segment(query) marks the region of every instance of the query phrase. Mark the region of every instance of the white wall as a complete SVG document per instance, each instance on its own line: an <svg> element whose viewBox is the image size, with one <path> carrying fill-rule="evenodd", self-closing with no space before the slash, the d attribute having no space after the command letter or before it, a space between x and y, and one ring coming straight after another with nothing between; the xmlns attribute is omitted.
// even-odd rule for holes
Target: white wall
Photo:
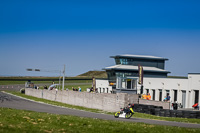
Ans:
<svg viewBox="0 0 200 133"><path fill-rule="evenodd" d="M144 84L143 82L144 87L144 91L142 92L146 93L146 89L148 89L152 97L153 93L152 90L153 88L156 92L155 97L156 100L159 100L159 89L163 90L162 91L162 101L166 95L166 92L168 89L171 97L171 102L175 102L174 99L174 90L177 90L177 102L182 104L183 97L182 96L183 91L187 91L186 92L185 108L192 108L192 106L194 103L194 99L195 95L194 90L199 90L200 93L200 75L200 74L189 74L188 77L188 79L168 78L144 78ZM200 100L200 94L199 95L199 102ZM140 85L138 85L138 88L140 88ZM138 92L140 92L140 89L138 89Z"/></svg>
<svg viewBox="0 0 200 133"><path fill-rule="evenodd" d="M188 79L181 79L165 78L144 78L144 87L147 88L162 89L171 90L169 89L185 90L188 88Z"/></svg>
<svg viewBox="0 0 200 133"><path fill-rule="evenodd" d="M155 100L158 101L159 99L159 89L163 90L162 91L162 101L166 95L166 92L168 89L170 94L171 100L169 101L174 102L174 90L177 90L177 102L182 104L183 99L182 94L184 90L186 92L185 107L186 108L192 108L193 103L194 105L195 90L199 90L199 104L200 102L200 74L188 74L188 79L169 78L144 78L144 84L143 82L144 90L143 92L146 93L146 89L149 89L149 91L152 99L153 97L153 91L151 90L155 90ZM112 92L112 88L113 87L109 86L108 80L98 80L97 78L96 83L96 87L98 88L98 92L100 92L100 88L105 88L109 88L109 94L111 90ZM141 85L137 84L138 92L140 92L140 86ZM101 93L103 93L102 90L103 89L101 89Z"/></svg>
<svg viewBox="0 0 200 133"><path fill-rule="evenodd" d="M190 88L194 90L199 90L200 88L200 74L188 74L189 84L190 84Z"/></svg>
<svg viewBox="0 0 200 133"><path fill-rule="evenodd" d="M109 84L108 80L106 80L96 79L96 88L97 88L99 93L107 93L107 89L108 89L108 93L111 93L112 89L112 86L109 86Z"/></svg>
<svg viewBox="0 0 200 133"><path fill-rule="evenodd" d="M198 90L199 92L199 101L198 99L200 105L200 74L188 74L188 80L189 84L188 82L189 90L189 94L188 98L189 96L191 100L187 103L191 106L194 104L194 99L195 101L194 97L195 99L195 90Z"/></svg>

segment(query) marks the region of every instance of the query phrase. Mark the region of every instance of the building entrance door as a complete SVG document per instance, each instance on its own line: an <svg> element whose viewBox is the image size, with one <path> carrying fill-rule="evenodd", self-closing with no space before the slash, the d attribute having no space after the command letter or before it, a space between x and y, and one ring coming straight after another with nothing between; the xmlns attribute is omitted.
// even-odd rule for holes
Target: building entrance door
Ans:
<svg viewBox="0 0 200 133"><path fill-rule="evenodd" d="M116 86L116 90L120 91L118 92L123 92L121 91L126 92L124 91L131 93L135 93L136 95L137 91L137 78L131 77L118 77L117 79Z"/></svg>
<svg viewBox="0 0 200 133"><path fill-rule="evenodd" d="M174 90L174 102L178 101L177 100L177 90Z"/></svg>
<svg viewBox="0 0 200 133"><path fill-rule="evenodd" d="M153 91L153 95L152 100L155 100L155 90L151 90Z"/></svg>
<svg viewBox="0 0 200 133"><path fill-rule="evenodd" d="M199 90L195 90L195 99L194 104L199 103Z"/></svg>
<svg viewBox="0 0 200 133"><path fill-rule="evenodd" d="M182 91L182 104L183 108L185 108L186 98L186 91Z"/></svg>
<svg viewBox="0 0 200 133"><path fill-rule="evenodd" d="M131 79L127 79L127 89L132 89L132 87L131 84L132 86Z"/></svg>
<svg viewBox="0 0 200 133"><path fill-rule="evenodd" d="M162 89L159 89L159 101L162 101Z"/></svg>

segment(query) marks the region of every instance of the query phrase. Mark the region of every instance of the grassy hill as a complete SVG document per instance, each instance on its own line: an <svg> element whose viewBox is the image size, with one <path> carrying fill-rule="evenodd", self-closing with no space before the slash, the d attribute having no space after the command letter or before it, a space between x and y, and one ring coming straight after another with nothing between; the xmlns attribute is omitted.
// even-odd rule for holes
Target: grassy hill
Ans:
<svg viewBox="0 0 200 133"><path fill-rule="evenodd" d="M89 71L87 72L79 75L76 77L89 77L102 78L107 78L107 73L104 71Z"/></svg>

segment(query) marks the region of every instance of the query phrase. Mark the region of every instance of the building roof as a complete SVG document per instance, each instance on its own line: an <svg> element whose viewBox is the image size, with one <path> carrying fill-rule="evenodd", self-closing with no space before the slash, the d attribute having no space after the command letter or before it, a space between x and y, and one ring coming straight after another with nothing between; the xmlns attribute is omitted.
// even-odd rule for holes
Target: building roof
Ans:
<svg viewBox="0 0 200 133"><path fill-rule="evenodd" d="M169 60L166 58L153 56L141 55L135 55L126 54L122 55L110 56L112 58L123 57L128 58L132 58L145 59L149 59L162 60Z"/></svg>
<svg viewBox="0 0 200 133"><path fill-rule="evenodd" d="M200 75L200 73L187 73L190 75Z"/></svg>
<svg viewBox="0 0 200 133"><path fill-rule="evenodd" d="M112 66L104 68L104 70L127 70L138 71L138 66L126 65L114 65L116 66ZM145 67L144 65L143 69L144 73L145 71L154 72L169 73L171 73L169 71L161 69L154 67Z"/></svg>

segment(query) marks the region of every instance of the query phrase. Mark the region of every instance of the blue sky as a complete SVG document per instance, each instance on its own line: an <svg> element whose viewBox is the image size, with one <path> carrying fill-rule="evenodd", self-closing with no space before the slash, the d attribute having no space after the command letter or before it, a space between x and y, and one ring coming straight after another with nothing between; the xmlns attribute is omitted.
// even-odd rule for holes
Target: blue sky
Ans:
<svg viewBox="0 0 200 133"><path fill-rule="evenodd" d="M172 72L170 75L181 76L187 76L187 73L200 73L200 61L198 61L200 48L200 1L196 0L191 1L187 0L178 0L174 1L170 0L163 1L157 0L98 0L94 1L90 0L18 0L0 0L0 7L0 76L54 76L58 75L54 73L36 72L27 72L25 68L39 68L43 70L59 70L63 69L63 65L66 64L66 76L75 76L91 70L101 70L103 68L114 64L114 60L108 56L123 54L152 55L154 56L165 57L169 59L166 63L166 69Z"/></svg>

